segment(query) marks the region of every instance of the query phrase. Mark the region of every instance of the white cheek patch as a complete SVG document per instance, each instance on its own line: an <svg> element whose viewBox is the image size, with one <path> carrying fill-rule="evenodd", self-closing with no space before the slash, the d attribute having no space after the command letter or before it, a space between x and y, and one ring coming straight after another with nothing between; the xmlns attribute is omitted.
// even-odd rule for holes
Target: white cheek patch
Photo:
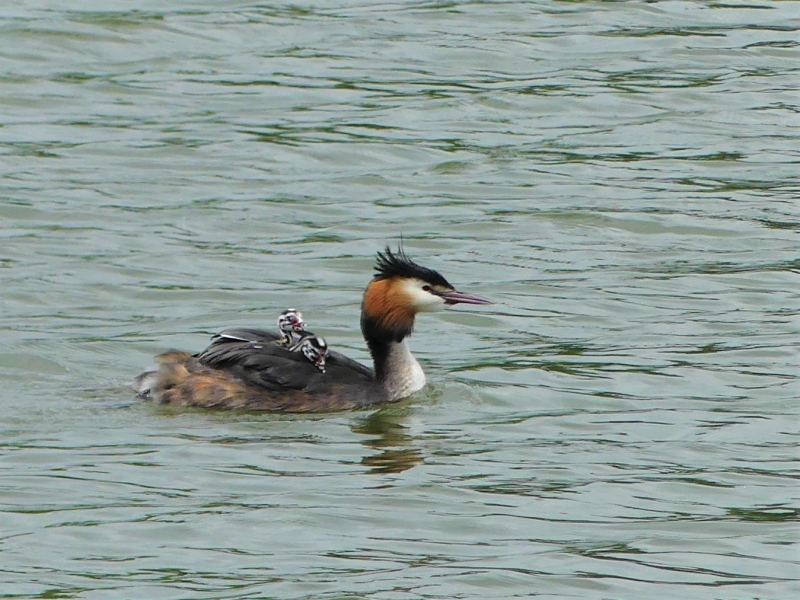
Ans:
<svg viewBox="0 0 800 600"><path fill-rule="evenodd" d="M442 310L446 307L444 299L432 293L423 290L422 287L429 284L417 279L410 279L402 283L404 292L408 295L412 305L417 312L432 312Z"/></svg>

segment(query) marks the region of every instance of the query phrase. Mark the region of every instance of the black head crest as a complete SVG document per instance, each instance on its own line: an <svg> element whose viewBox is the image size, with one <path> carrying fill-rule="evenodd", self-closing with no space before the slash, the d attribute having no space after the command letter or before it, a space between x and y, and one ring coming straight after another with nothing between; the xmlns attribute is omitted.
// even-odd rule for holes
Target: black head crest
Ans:
<svg viewBox="0 0 800 600"><path fill-rule="evenodd" d="M389 246L386 246L385 250L377 253L376 269L375 279L386 279L394 277L413 278L421 280L431 284L449 289L453 289L453 287L443 276L436 271L419 265L411 260L405 253L400 246L396 252L392 252Z"/></svg>

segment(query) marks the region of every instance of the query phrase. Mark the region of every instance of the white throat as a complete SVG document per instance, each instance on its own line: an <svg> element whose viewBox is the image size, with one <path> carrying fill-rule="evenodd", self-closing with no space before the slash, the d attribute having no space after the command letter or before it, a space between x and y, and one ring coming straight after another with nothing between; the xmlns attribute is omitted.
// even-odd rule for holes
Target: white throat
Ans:
<svg viewBox="0 0 800 600"><path fill-rule="evenodd" d="M423 388L426 383L425 375L420 365L411 353L406 340L390 343L385 369L384 386L391 401L406 397Z"/></svg>

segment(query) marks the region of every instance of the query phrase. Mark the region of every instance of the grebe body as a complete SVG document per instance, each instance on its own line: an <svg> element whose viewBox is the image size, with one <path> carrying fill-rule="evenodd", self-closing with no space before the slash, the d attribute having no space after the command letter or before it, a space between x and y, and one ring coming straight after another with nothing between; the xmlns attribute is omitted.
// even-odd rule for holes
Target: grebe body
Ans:
<svg viewBox="0 0 800 600"><path fill-rule="evenodd" d="M140 395L152 398L161 403L196 407L299 412L323 412L368 407L401 399L421 389L426 383L424 372L411 353L406 340L413 330L416 313L437 311L458 303L485 305L491 301L476 295L459 292L437 272L414 263L400 250L394 254L388 247L378 254L375 275L365 290L361 312L361 329L374 362L374 370L328 348L324 341L311 334L303 336L305 325L300 316L301 329L299 339L289 342L279 320L280 333L256 329L228 329L214 337L211 344L198 355L173 350L156 357L157 369L142 374L136 379Z"/></svg>

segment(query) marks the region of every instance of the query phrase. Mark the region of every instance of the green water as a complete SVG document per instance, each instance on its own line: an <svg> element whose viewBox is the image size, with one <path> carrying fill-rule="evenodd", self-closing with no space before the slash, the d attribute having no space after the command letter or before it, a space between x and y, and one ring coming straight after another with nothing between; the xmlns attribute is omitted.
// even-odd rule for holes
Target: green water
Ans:
<svg viewBox="0 0 800 600"><path fill-rule="evenodd" d="M0 13L0 534L0 598L381 600L525 598L790 599L800 597L798 411L800 361L799 2L323 2L292 4L240 2L72 2L20 0ZM440 271L459 288L495 298L491 307L467 307L420 317L411 344L431 383L424 393L379 411L317 416L253 415L165 409L135 399L125 385L165 348L200 350L212 332L231 325L271 326L279 309L296 305L331 345L363 361L368 359L358 328L359 297L370 276L375 251L403 236L410 256Z"/></svg>

